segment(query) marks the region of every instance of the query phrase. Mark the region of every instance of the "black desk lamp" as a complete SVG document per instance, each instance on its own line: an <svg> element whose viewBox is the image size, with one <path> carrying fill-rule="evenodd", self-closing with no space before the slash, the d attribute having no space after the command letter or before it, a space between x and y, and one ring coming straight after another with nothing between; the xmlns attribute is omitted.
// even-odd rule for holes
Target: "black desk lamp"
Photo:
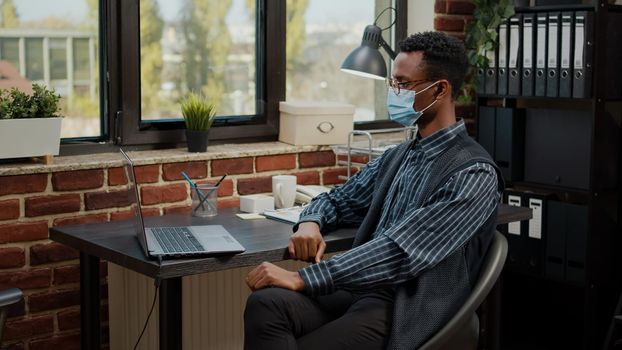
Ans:
<svg viewBox="0 0 622 350"><path fill-rule="evenodd" d="M373 24L366 27L363 34L363 38L360 46L352 51L346 58L341 66L341 71L364 77L382 80L387 79L387 66L378 48L382 46L392 59L395 59L396 55L387 42L382 37L382 31L389 29L395 24L395 21L385 28L381 28L376 25L378 18L386 11L390 9L396 11L394 7L388 7L381 12L376 18Z"/></svg>

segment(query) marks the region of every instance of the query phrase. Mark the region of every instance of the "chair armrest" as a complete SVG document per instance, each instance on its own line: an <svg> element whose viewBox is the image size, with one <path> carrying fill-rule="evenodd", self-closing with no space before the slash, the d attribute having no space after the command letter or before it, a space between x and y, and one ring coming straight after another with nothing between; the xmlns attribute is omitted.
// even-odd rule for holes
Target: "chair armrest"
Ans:
<svg viewBox="0 0 622 350"><path fill-rule="evenodd" d="M11 288L4 290L0 291L0 307L4 307L15 303L21 300L23 295L22 290L17 288Z"/></svg>

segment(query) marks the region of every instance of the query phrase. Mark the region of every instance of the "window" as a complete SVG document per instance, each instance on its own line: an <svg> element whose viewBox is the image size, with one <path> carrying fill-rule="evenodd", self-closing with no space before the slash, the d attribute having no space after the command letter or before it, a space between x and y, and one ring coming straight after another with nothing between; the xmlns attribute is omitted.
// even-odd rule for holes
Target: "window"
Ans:
<svg viewBox="0 0 622 350"><path fill-rule="evenodd" d="M175 145L184 142L184 127L178 103L188 91L200 91L218 104L218 118L209 137L215 140L275 140L278 136L278 104L285 99L336 99L357 105L357 120L379 120L383 114L385 89L384 84L345 75L337 70L344 56L359 43L364 26L372 22L376 14L389 5L405 8L406 0L302 0L57 0L2 0L0 25L0 77L12 77L7 86L27 89L34 82L53 88L61 97L61 112L64 116L62 137L69 142L96 140L125 145L160 144ZM388 42L400 32L395 28L386 32ZM394 19L388 16L381 20L388 23ZM2 78L2 86L6 87L8 79Z"/></svg>
<svg viewBox="0 0 622 350"><path fill-rule="evenodd" d="M387 120L386 103L386 86L384 82L348 74L340 71L340 67L344 59L352 50L360 45L364 28L373 23L378 14L384 9L390 6L399 6L395 2L387 0L312 0L308 1L291 1L293 6L288 7L287 40L287 76L286 95L288 100L330 101L348 103L355 106L355 122ZM388 27L395 20L393 11L388 11L378 19L378 25L382 28ZM383 32L384 39L389 43L394 42L395 28ZM385 51L381 50L386 62L392 62Z"/></svg>
<svg viewBox="0 0 622 350"><path fill-rule="evenodd" d="M100 111L99 80L98 30L99 16L97 0L66 0L58 1L36 0L2 0L0 26L0 60L7 63L0 65L0 76L4 77L2 83L3 88L13 87L30 92L31 83L38 83L54 89L61 97L60 106L64 118L61 134L63 138L101 137L102 133L101 122L103 116Z"/></svg>

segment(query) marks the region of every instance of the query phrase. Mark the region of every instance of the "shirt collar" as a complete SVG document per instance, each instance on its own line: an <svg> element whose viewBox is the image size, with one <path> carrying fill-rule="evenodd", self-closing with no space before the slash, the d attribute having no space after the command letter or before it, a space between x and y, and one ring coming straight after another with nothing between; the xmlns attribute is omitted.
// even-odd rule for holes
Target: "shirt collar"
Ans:
<svg viewBox="0 0 622 350"><path fill-rule="evenodd" d="M461 133L466 132L466 128L463 120L461 119L454 124L438 131L427 137L423 138L419 135L417 135L417 141L427 158L434 158L444 150L449 141L453 140L458 135Z"/></svg>

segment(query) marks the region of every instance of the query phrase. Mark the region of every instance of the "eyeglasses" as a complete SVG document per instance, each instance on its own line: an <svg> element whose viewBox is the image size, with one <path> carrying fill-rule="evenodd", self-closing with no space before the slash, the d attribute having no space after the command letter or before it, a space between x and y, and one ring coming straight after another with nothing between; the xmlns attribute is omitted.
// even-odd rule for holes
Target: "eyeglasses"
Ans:
<svg viewBox="0 0 622 350"><path fill-rule="evenodd" d="M388 86L393 89L396 94L399 95L401 89L410 90L415 89L413 88L422 82L428 81L428 79L422 79L410 81L401 82L393 78L387 78L386 81Z"/></svg>

